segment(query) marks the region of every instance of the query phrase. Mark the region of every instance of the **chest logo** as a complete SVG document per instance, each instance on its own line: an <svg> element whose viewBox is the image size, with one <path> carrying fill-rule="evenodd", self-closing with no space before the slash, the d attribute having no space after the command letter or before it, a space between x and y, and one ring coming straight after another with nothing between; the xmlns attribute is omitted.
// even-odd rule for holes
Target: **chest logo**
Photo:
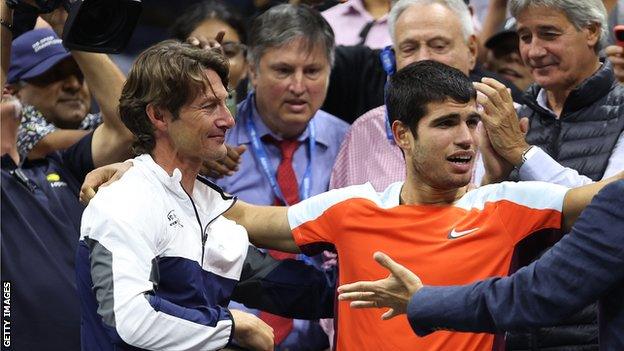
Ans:
<svg viewBox="0 0 624 351"><path fill-rule="evenodd" d="M461 231L456 231L454 227L449 234L448 237L450 239L454 239L465 236L474 232L478 230L480 228L475 228L467 230Z"/></svg>
<svg viewBox="0 0 624 351"><path fill-rule="evenodd" d="M167 218L169 221L169 226L174 227L182 228L183 226L180 221L176 214L175 214L174 210L172 210L167 214Z"/></svg>
<svg viewBox="0 0 624 351"><path fill-rule="evenodd" d="M50 184L51 187L55 188L62 187L66 187L67 183L63 181L58 173L53 172L48 174L47 173L46 179Z"/></svg>

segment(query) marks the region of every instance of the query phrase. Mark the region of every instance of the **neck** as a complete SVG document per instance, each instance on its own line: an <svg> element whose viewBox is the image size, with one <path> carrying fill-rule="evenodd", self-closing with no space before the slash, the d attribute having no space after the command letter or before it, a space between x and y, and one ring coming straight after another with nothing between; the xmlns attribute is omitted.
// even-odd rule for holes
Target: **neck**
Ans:
<svg viewBox="0 0 624 351"><path fill-rule="evenodd" d="M559 89L546 89L548 104L558 117L560 116L563 109L565 103L568 97L572 90L579 86L584 80L590 77L597 71L598 71L601 65L600 61L596 58L595 62L591 65L588 65L588 67L584 73L579 76L583 77L566 86Z"/></svg>
<svg viewBox="0 0 624 351"><path fill-rule="evenodd" d="M363 4L365 8L374 19L377 20L385 15L389 12L390 8L390 2L387 0L363 0Z"/></svg>
<svg viewBox="0 0 624 351"><path fill-rule="evenodd" d="M168 142L162 140L156 142L156 145L151 155L155 162L171 176L176 168L180 170L182 177L181 184L184 190L190 195L192 195L195 180L201 168L202 162L198 159L191 159L180 156L176 149Z"/></svg>
<svg viewBox="0 0 624 351"><path fill-rule="evenodd" d="M467 185L462 187L449 189L443 189L437 188L415 177L410 177L409 174L401 190L400 196L401 204L410 205L448 205L453 203L464 195L467 191Z"/></svg>

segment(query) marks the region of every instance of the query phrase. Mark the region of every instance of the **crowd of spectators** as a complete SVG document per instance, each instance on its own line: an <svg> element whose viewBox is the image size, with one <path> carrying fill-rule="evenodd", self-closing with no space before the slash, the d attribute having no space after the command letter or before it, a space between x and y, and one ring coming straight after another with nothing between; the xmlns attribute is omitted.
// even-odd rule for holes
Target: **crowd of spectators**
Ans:
<svg viewBox="0 0 624 351"><path fill-rule="evenodd" d="M334 296L337 285L384 278L387 273L371 265L376 246L392 240L388 254L418 274L425 285L458 285L495 276L505 276L533 262L561 240L596 192L624 175L624 46L617 46L612 27L624 21L624 2L611 0L202 0L145 4L146 12L166 34L152 39L141 21L129 50L118 56L65 49L61 35L68 15L62 7L39 17L35 28L13 38L13 2L0 1L2 103L1 258L5 335L2 346L12 350L214 349L339 350L361 349L494 350L607 350L624 348L623 321L624 305L615 303L608 312L595 303L601 296L583 300L560 317L520 329L504 323L463 329L493 332L495 336L465 337L452 331L437 332L434 337L417 338L408 327L423 335L434 331L417 321L419 312L388 324L367 319L382 312L352 311ZM465 243L454 237L466 218L473 218L473 224L509 233L510 242ZM164 198L193 205L164 214L167 222L158 227L128 208L135 206L156 217ZM117 181L126 185L111 194L137 197L137 202L102 195L96 204L86 205L96 191ZM198 243L166 237L174 227L191 233L197 224L186 221L194 215L198 222ZM603 292L623 283L624 266L605 274ZM445 231L443 244L402 238L412 231L414 236ZM158 176L146 191L135 174L150 171ZM133 216L159 233L133 234ZM384 255L375 256L394 274L405 269ZM613 208L612 220L614 229L623 227L624 208ZM124 300L126 283L141 291L140 300ZM362 307L381 307L352 295L346 295ZM199 168L187 173L188 160L197 158ZM409 274L409 294L421 288ZM438 207L449 211L450 218L438 219ZM175 178L181 184L178 190L165 190ZM170 260L178 254L193 264ZM436 281L435 274L449 274L450 278ZM557 262L557 245L548 260ZM231 242L210 235L231 235ZM459 258L470 262L457 268ZM154 256L140 256L149 248Z"/></svg>

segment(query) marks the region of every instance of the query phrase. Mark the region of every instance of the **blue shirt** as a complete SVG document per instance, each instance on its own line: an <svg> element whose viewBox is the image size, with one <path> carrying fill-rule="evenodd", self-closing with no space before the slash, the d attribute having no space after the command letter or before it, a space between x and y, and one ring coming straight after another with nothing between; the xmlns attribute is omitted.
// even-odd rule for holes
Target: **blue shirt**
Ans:
<svg viewBox="0 0 624 351"><path fill-rule="evenodd" d="M582 213L570 232L538 260L505 278L493 278L465 286L445 287L426 286L413 295L408 306L408 317L413 330L421 337L439 329L476 332L494 332L504 330L518 330L558 323L594 301L599 300L599 338L600 350L624 350L624 180L620 180L606 187L594 197L593 201Z"/></svg>
<svg viewBox="0 0 624 351"><path fill-rule="evenodd" d="M275 197L269 182L253 150L250 137L246 129L246 121L248 114L244 112L237 117L237 124L226 134L226 144L233 145L246 145L248 149L242 156L241 168L234 175L217 180L216 183L225 191L238 197L245 202L260 205L273 205ZM310 195L312 196L328 190L330 174L341 144L348 127L347 123L328 113L318 110L312 119L315 127L316 149L312 170ZM328 347L327 336L322 330L316 321L295 320L291 334L279 345L281 349L298 350L319 350ZM309 148L308 139L310 135L309 126L297 139L302 143L293 156L293 167L298 180L299 184L304 176L309 159ZM260 139L269 134L276 139L281 139L265 125L254 106L251 115ZM273 170L275 172L281 160L281 153L278 147L270 143L263 143ZM258 314L258 311L251 311L236 303L231 303L230 307Z"/></svg>
<svg viewBox="0 0 624 351"><path fill-rule="evenodd" d="M43 159L32 161L26 160L19 169L8 155L2 155L1 208L1 233L2 237L1 260L3 289L10 292L9 299L3 299L3 308L9 308L10 316L4 318L9 323L11 350L78 350L80 346L80 311L75 279L74 258L80 231L80 222L84 206L78 202L79 189L86 173L93 169L91 150L92 132L64 152L53 153Z"/></svg>

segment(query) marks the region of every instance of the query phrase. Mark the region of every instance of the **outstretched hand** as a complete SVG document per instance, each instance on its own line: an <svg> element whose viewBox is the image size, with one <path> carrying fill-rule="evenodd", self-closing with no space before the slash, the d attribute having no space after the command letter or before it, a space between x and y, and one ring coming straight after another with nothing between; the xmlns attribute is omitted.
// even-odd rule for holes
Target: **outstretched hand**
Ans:
<svg viewBox="0 0 624 351"><path fill-rule="evenodd" d="M397 263L384 253L380 252L376 252L373 256L376 261L382 266L387 269L390 273L385 279L374 281L362 281L343 285L338 288L339 295L337 299L352 301L350 305L353 308L380 308L385 307L389 308L382 316L382 320L388 320L398 315L406 313L407 306L412 295L418 291L422 286L421 280L413 273L403 266Z"/></svg>

